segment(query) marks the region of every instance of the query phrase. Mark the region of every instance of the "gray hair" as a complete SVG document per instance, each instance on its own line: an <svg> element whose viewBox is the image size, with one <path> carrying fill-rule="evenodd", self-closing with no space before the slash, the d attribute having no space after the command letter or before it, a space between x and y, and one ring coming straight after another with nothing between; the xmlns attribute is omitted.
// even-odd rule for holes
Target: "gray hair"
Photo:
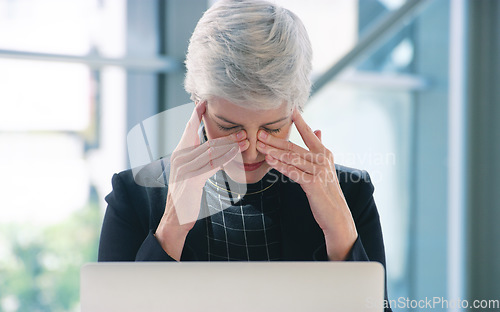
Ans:
<svg viewBox="0 0 500 312"><path fill-rule="evenodd" d="M311 70L312 49L306 29L298 17L288 10L266 1L254 0L221 0L208 9L198 23L191 37L185 62L187 70L185 81L185 89L194 101L209 99L214 96L220 97L242 106L250 104L253 109L273 109L286 102L289 107L302 107L309 97L311 83L309 77Z"/></svg>

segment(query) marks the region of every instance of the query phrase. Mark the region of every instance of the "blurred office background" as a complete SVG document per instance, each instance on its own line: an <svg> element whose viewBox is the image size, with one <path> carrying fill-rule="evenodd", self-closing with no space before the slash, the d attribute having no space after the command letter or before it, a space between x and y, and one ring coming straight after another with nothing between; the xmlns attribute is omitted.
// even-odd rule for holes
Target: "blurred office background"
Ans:
<svg viewBox="0 0 500 312"><path fill-rule="evenodd" d="M386 244L388 290L390 298L500 299L500 226L500 205L495 198L500 191L500 38L500 0L277 0L302 18L311 37L314 51L313 93L304 111L305 118L313 128L322 130L324 143L333 151L338 163L367 170L372 176ZM184 74L183 62L189 37L201 15L214 1L200 0L0 0L0 311L79 311L79 269L84 262L96 261L99 232L105 207L104 197L111 191L111 174L129 168L126 145L126 133L141 120L167 109L190 101L182 86ZM459 307L436 310L463 311Z"/></svg>

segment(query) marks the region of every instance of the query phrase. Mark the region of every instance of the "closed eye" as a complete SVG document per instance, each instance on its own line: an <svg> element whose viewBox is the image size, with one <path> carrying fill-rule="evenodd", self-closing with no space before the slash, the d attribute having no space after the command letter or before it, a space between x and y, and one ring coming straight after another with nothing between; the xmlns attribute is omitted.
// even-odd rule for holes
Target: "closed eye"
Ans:
<svg viewBox="0 0 500 312"><path fill-rule="evenodd" d="M217 124L219 129L223 131L230 131L235 129L239 127L240 126L226 127L225 127L219 124Z"/></svg>
<svg viewBox="0 0 500 312"><path fill-rule="evenodd" d="M264 128L265 131L270 133L273 134L279 133L281 130L281 128L275 129L268 129Z"/></svg>
<svg viewBox="0 0 500 312"><path fill-rule="evenodd" d="M223 126L219 124L217 124L219 129L223 131L230 131L234 130L238 128L240 128L240 126L226 127ZM262 128L267 132L273 134L279 133L281 130L281 128L275 129Z"/></svg>

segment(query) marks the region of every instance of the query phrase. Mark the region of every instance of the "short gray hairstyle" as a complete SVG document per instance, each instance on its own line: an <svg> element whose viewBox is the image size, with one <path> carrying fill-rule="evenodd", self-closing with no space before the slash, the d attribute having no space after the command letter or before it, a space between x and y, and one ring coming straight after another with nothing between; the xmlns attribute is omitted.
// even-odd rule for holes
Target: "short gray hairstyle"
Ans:
<svg viewBox="0 0 500 312"><path fill-rule="evenodd" d="M298 17L290 11L267 1L255 0L220 0L207 10L199 21L191 37L185 62L187 71L185 79L185 89L194 101L209 99L214 96L220 97L242 106L250 104L253 109L274 109L285 102L292 108L297 107L301 110L309 96L311 85L310 79L312 52L310 41L306 29Z"/></svg>

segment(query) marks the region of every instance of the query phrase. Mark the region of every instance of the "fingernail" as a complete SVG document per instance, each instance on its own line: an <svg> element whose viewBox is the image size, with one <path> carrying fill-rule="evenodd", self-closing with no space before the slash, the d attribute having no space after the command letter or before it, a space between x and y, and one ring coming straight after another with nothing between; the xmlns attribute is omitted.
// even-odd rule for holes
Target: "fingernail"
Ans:
<svg viewBox="0 0 500 312"><path fill-rule="evenodd" d="M238 142L238 145L243 148L243 146L244 148L246 144L246 140L244 141L242 141Z"/></svg>
<svg viewBox="0 0 500 312"><path fill-rule="evenodd" d="M260 130L259 137L262 139L266 139L268 137L268 133L262 130Z"/></svg>
<svg viewBox="0 0 500 312"><path fill-rule="evenodd" d="M265 144L262 142L258 141L257 143L258 147L263 148L265 148Z"/></svg>
<svg viewBox="0 0 500 312"><path fill-rule="evenodd" d="M245 134L243 130L241 130L236 134L236 138L239 140L243 139Z"/></svg>

